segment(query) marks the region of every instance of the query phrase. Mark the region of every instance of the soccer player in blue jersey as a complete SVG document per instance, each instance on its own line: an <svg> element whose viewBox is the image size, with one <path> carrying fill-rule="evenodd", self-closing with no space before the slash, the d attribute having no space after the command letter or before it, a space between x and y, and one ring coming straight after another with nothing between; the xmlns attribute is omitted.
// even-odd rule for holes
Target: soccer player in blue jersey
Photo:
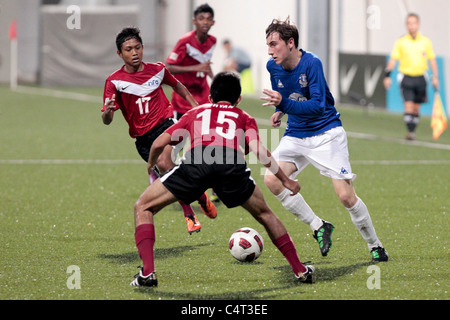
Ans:
<svg viewBox="0 0 450 320"><path fill-rule="evenodd" d="M377 236L368 210L363 201L356 195L352 182L355 178L350 165L346 133L342 126L339 113L334 107L335 102L326 82L321 61L314 54L298 48L299 33L297 27L288 20L282 21L274 19L266 30L266 40L270 57L266 65L271 77L272 90L264 89L263 106L273 105L277 108L271 118L272 126L279 127L283 116L288 115L286 131L273 155L286 175L294 178L311 162L323 175L331 178L336 193L339 199L349 212L352 221L367 244L373 261L388 261L388 255ZM318 217L299 193L290 197L290 192L268 171L265 176L265 184L286 209L310 226L318 243L323 256L327 255L332 243L331 238L334 226Z"/></svg>

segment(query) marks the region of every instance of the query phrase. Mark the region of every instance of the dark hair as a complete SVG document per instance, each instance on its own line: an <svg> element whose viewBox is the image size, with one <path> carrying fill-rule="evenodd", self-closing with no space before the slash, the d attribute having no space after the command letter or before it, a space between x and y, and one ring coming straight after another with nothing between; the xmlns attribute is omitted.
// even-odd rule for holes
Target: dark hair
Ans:
<svg viewBox="0 0 450 320"><path fill-rule="evenodd" d="M419 15L415 13L410 13L407 15L407 19L410 17L414 17L418 20L416 21L420 21Z"/></svg>
<svg viewBox="0 0 450 320"><path fill-rule="evenodd" d="M270 25L267 27L266 32L266 38L271 34L276 31L280 36L281 39L287 43L291 37L295 40L294 41L295 48L298 48L299 42L299 32L297 27L293 24L291 24L290 19L288 16L286 20L282 21L278 19L273 19Z"/></svg>
<svg viewBox="0 0 450 320"><path fill-rule="evenodd" d="M213 102L216 103L220 101L225 101L235 104L238 100L241 94L241 89L240 78L238 74L234 72L219 72L213 79L211 84L210 93Z"/></svg>
<svg viewBox="0 0 450 320"><path fill-rule="evenodd" d="M134 38L135 39L142 44L142 39L140 35L140 31L139 28L133 27L126 27L119 32L116 37L116 43L117 49L120 53L122 50L122 44L127 41Z"/></svg>
<svg viewBox="0 0 450 320"><path fill-rule="evenodd" d="M214 16L214 10L206 3L197 7L194 12L194 19L198 14L203 13L210 13L213 18Z"/></svg>

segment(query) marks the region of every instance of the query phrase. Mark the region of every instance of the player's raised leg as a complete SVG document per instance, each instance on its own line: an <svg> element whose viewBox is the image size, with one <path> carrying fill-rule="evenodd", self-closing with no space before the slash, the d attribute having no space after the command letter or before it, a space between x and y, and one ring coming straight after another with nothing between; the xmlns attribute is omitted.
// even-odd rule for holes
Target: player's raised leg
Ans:
<svg viewBox="0 0 450 320"><path fill-rule="evenodd" d="M281 203L283 207L301 220L301 221L310 226L314 233L314 237L318 242L322 256L327 256L332 244L331 235L335 227L330 223L323 220L317 216L306 202L300 193L298 193L294 196L290 196L291 192L283 186L281 182L267 169L264 179L266 185L269 189ZM298 170L296 166L293 162L279 161L280 168L285 172L288 177Z"/></svg>
<svg viewBox="0 0 450 320"><path fill-rule="evenodd" d="M206 192L198 199L198 204L199 204L204 214L211 219L215 219L217 216L217 210L215 206L209 198Z"/></svg>
<svg viewBox="0 0 450 320"><path fill-rule="evenodd" d="M284 225L268 206L259 188L258 189L257 185L251 197L241 206L250 212L255 219L264 226L269 236L274 244L286 258L290 265L296 277L301 281L307 283L312 283L313 279L314 267L310 266L304 266L300 261L295 246Z"/></svg>

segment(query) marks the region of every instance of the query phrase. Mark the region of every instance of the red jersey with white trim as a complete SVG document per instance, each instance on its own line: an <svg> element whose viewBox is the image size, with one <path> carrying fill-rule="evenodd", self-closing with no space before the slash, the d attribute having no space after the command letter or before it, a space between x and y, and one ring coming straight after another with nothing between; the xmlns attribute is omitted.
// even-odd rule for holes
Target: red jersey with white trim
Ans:
<svg viewBox="0 0 450 320"><path fill-rule="evenodd" d="M165 131L171 135L173 144L177 144L183 139L190 138L191 149L197 146L220 146L232 148L246 154L248 153L249 149L248 143L255 139L259 140L258 128L255 119L246 112L236 107L226 103L214 104L208 103L192 109L185 114L180 120Z"/></svg>
<svg viewBox="0 0 450 320"><path fill-rule="evenodd" d="M129 134L133 138L143 135L155 127L167 118L173 117L173 109L161 86L162 84L166 84L172 87L176 86L178 82L176 78L168 71L163 63L143 63L144 67L142 71L131 73L126 72L123 67L110 75L107 79L105 83L103 98L105 103L106 98L111 98L114 93L116 96L115 103L116 107L114 110L120 109L129 126ZM102 111L106 108L103 106Z"/></svg>
<svg viewBox="0 0 450 320"><path fill-rule="evenodd" d="M203 43L199 42L196 37L196 31L194 30L181 37L166 60L166 64L169 64L181 66L190 66L200 64L206 62L211 61L213 52L217 41L215 37L211 35L208 35L206 41ZM209 87L206 74L202 72L187 72L185 73L178 73L175 76L189 91L199 104L208 103ZM185 101L182 97L175 93L172 95L172 103L174 110L180 113L184 113L192 108L190 104Z"/></svg>

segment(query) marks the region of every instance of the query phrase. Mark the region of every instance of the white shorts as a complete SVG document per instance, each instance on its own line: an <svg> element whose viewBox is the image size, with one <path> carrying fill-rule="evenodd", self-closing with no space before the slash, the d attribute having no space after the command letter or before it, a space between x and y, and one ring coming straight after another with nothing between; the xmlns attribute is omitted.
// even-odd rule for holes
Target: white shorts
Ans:
<svg viewBox="0 0 450 320"><path fill-rule="evenodd" d="M316 136L305 138L300 138L285 136L281 139L279 145L272 154L274 158L278 161L290 162L295 164L297 169L291 176L292 180L310 163L316 167L322 175L339 180L354 180L357 175L352 173L351 166L349 160L349 155L347 143L347 136L343 127L336 127Z"/></svg>

